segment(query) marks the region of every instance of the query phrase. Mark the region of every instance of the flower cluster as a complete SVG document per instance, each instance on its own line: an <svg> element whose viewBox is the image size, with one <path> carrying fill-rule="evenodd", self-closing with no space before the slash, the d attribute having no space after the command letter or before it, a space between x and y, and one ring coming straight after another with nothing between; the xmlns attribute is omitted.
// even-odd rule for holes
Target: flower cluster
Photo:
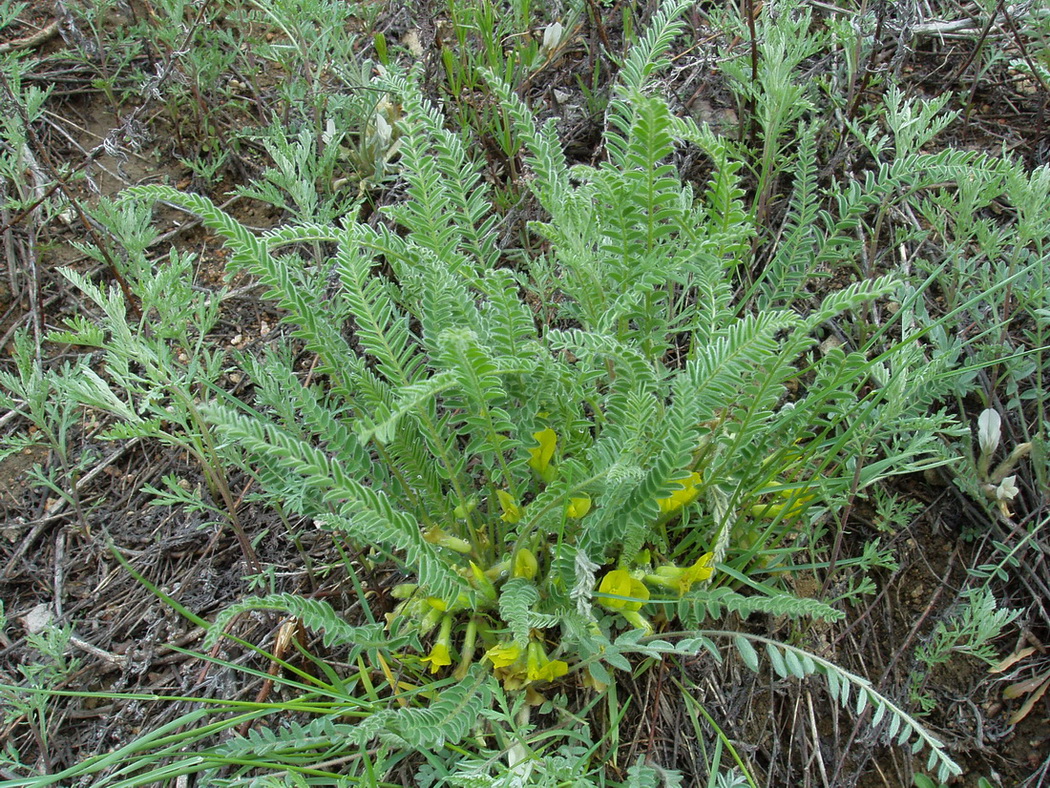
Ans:
<svg viewBox="0 0 1050 788"><path fill-rule="evenodd" d="M461 556L461 573L475 589L469 600L465 594L450 604L430 595L414 584L404 584L394 589L394 597L403 600L387 620L402 616L413 620L423 636L437 629L431 648L421 662L433 674L456 664L455 675L463 675L475 657L475 645L480 645L482 657L508 690L527 689L535 695L533 685L555 681L570 672L567 661L549 658L539 629L528 634L527 641L500 639L499 630L488 629L500 604L500 584L511 577L536 583L536 591L543 589L543 566L533 547L542 540L536 535L522 539L499 560L479 558L492 548L483 539L454 536L451 525L432 525L423 536L431 544ZM714 572L712 554L706 554L688 567L668 563L649 570L612 569L603 576L597 590L598 603L623 617L631 625L652 634L653 626L640 612L653 593L684 596L694 584L709 580ZM527 464L541 485L549 485L558 477L558 434L547 426L531 434L537 445L528 449ZM699 498L704 480L697 471L685 471L669 481L670 493L655 500L662 518L669 518ZM527 522L527 503L507 489L496 489L488 507L492 517L511 525ZM569 520L581 520L593 510L592 497L578 494L565 499L563 514ZM472 497L456 506L454 515L459 524L477 517L479 498ZM459 655L453 651L453 631L458 617L467 619Z"/></svg>
<svg viewBox="0 0 1050 788"><path fill-rule="evenodd" d="M524 650L516 643L498 643L486 651L484 658L492 664L494 673L503 683L506 690L520 689L536 682L550 682L567 674L569 667L565 661L550 659L539 640L533 637L529 639L528 646Z"/></svg>
<svg viewBox="0 0 1050 788"><path fill-rule="evenodd" d="M701 556L692 566L682 567L670 564L660 566L650 573L639 571L636 575L623 568L612 570L605 575L599 585L600 603L605 607L622 615L632 626L645 630L650 635L653 630L652 624L640 614L641 606L650 599L649 586L672 591L680 597L688 592L695 583L708 581L714 573L714 554L708 553Z"/></svg>

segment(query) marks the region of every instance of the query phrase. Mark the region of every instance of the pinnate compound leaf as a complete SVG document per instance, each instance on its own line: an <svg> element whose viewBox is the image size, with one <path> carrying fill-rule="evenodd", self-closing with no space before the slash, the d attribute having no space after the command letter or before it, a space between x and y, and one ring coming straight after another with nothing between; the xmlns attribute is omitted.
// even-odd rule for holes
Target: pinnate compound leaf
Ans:
<svg viewBox="0 0 1050 788"><path fill-rule="evenodd" d="M762 637L735 632L706 630L695 634L702 636L730 637L745 664L752 671L758 672L758 655L751 641L763 643L777 673L804 676L814 673L822 675L827 682L829 693L843 708L850 709L850 699L856 694L854 710L860 715L869 705L876 708L870 725L874 729L888 716L886 738L902 746L908 744L915 754L926 748L930 753L930 767L936 764L938 779L943 782L963 772L961 768L945 751L943 743L924 728L922 724L871 686L869 681L813 654L796 647L772 641Z"/></svg>
<svg viewBox="0 0 1050 788"><path fill-rule="evenodd" d="M520 648L525 648L528 644L531 625L531 609L540 599L540 595L533 583L524 578L512 578L505 583L501 590L499 601L500 615L510 628L515 641Z"/></svg>
<svg viewBox="0 0 1050 788"><path fill-rule="evenodd" d="M376 738L401 747L407 746L419 750L436 750L446 745L454 745L463 740L492 702L492 680L490 674L478 665L473 665L466 679L441 689L437 698L427 708L406 708L382 711L372 715L359 726L355 739L362 744Z"/></svg>
<svg viewBox="0 0 1050 788"><path fill-rule="evenodd" d="M234 618L243 613L256 610L282 611L299 619L305 627L322 635L322 640L326 647L353 645L373 649L384 649L395 648L401 643L393 641L380 623L355 626L347 623L326 601L306 598L293 594L279 593L260 597L249 597L226 608L217 615L205 639L205 649L211 649L223 634L226 627Z"/></svg>

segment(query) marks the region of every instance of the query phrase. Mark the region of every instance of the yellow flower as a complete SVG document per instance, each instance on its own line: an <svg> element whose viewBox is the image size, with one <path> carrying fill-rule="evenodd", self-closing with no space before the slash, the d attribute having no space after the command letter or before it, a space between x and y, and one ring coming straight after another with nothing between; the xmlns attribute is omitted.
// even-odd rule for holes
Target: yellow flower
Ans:
<svg viewBox="0 0 1050 788"><path fill-rule="evenodd" d="M523 578L531 580L536 576L538 569L538 562L534 554L528 548L521 548L514 557L513 564L512 576L516 578Z"/></svg>
<svg viewBox="0 0 1050 788"><path fill-rule="evenodd" d="M471 552L472 548L471 544L465 540L449 534L439 527L433 526L426 531L423 535L424 540L431 544L447 548L459 553L466 554Z"/></svg>
<svg viewBox="0 0 1050 788"><path fill-rule="evenodd" d="M668 514L692 502L699 494L697 487L703 480L698 472L693 472L681 479L672 480L681 486L681 489L673 491L669 497L656 499L662 513Z"/></svg>
<svg viewBox="0 0 1050 788"><path fill-rule="evenodd" d="M685 570L679 580L680 593L684 594L688 591L693 583L706 581L712 576L714 569L714 554L709 552L704 554L690 567Z"/></svg>
<svg viewBox="0 0 1050 788"><path fill-rule="evenodd" d="M486 651L484 658L492 662L494 675L501 680L506 690L517 690L526 686L529 682L527 675L525 654L522 648L514 643L499 643Z"/></svg>
<svg viewBox="0 0 1050 788"><path fill-rule="evenodd" d="M451 633L452 617L447 615L442 618L438 637L428 656L421 659L423 663L430 663L430 673L437 673L441 668L452 664L451 653Z"/></svg>
<svg viewBox="0 0 1050 788"><path fill-rule="evenodd" d="M513 643L508 644L502 643L498 644L487 650L484 657L492 663L494 668L505 668L511 666L519 660L522 655L522 651L521 647Z"/></svg>
<svg viewBox="0 0 1050 788"><path fill-rule="evenodd" d="M486 651L484 657L492 663L494 672L504 683L506 689L519 689L533 682L544 681L552 681L568 673L568 664L561 660L550 660L537 640L530 639L527 649L524 653L522 648L514 643L498 643Z"/></svg>
<svg viewBox="0 0 1050 788"><path fill-rule="evenodd" d="M465 593L461 593L450 603L440 597L430 596L425 598L425 601L431 608L440 613L456 613L467 609L472 606L471 599Z"/></svg>
<svg viewBox="0 0 1050 788"><path fill-rule="evenodd" d="M676 592L680 596L688 592L693 584L708 580L713 574L713 561L714 557L712 553L705 553L691 567L681 568L672 564L658 567L653 574L647 576L646 581L652 584L662 586Z"/></svg>
<svg viewBox="0 0 1050 788"><path fill-rule="evenodd" d="M552 681L568 673L568 664L561 660L550 660L547 656L539 642L531 639L528 649L526 676L529 681Z"/></svg>
<svg viewBox="0 0 1050 788"><path fill-rule="evenodd" d="M571 518L581 518L590 511L592 503L590 497L581 497L577 498L570 498L569 504L567 508L567 516Z"/></svg>
<svg viewBox="0 0 1050 788"><path fill-rule="evenodd" d="M610 609L620 611L637 611L650 596L649 591L641 581L632 577L628 571L623 569L616 569L607 573L600 583L599 593L611 596L599 599L600 604Z"/></svg>
<svg viewBox="0 0 1050 788"><path fill-rule="evenodd" d="M642 629L648 634L652 634L653 628L650 622L638 612L642 606L650 597L649 591L641 581L631 576L627 570L617 569L606 574L599 586L599 592L608 596L597 601L604 606L621 614L632 626Z"/></svg>
<svg viewBox="0 0 1050 788"><path fill-rule="evenodd" d="M557 435L554 430L549 427L532 434L539 445L529 450L530 458L528 464L542 480L549 483L554 478L554 469L549 466L554 455L557 441Z"/></svg>
<svg viewBox="0 0 1050 788"><path fill-rule="evenodd" d="M493 583L481 568L475 562L471 561L469 563L470 570L475 582L475 584L482 596L489 601L495 601L497 597L497 593Z"/></svg>
<svg viewBox="0 0 1050 788"><path fill-rule="evenodd" d="M502 490L497 490L496 493L503 512L501 516L502 520L511 524L519 522L523 514L523 509L513 498L510 494Z"/></svg>
<svg viewBox="0 0 1050 788"><path fill-rule="evenodd" d="M451 665L451 655L450 648L440 643L436 643L432 648L430 653L427 657L423 657L422 661L426 663L430 663L430 673L437 673L441 667Z"/></svg>

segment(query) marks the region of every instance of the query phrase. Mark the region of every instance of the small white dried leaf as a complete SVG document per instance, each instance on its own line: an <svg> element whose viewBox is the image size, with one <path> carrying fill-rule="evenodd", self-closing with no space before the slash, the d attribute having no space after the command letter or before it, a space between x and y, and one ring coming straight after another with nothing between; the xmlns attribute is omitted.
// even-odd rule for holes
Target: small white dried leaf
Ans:
<svg viewBox="0 0 1050 788"><path fill-rule="evenodd" d="M822 342L819 347L819 350L822 356L825 356L834 350L841 347L844 344L842 340L834 336L830 336Z"/></svg>
<svg viewBox="0 0 1050 788"><path fill-rule="evenodd" d="M982 455L990 455L999 445L1001 434L1001 416L993 409L985 409L978 418L978 434L979 444Z"/></svg>
<svg viewBox="0 0 1050 788"><path fill-rule="evenodd" d="M413 29L406 32L402 38L402 43L409 51L414 58L421 59L424 55L424 50L421 44L420 34L418 30Z"/></svg>
<svg viewBox="0 0 1050 788"><path fill-rule="evenodd" d="M52 625L54 621L54 615L49 605L45 603L40 603L23 616L20 620L28 634L37 634L43 631Z"/></svg>

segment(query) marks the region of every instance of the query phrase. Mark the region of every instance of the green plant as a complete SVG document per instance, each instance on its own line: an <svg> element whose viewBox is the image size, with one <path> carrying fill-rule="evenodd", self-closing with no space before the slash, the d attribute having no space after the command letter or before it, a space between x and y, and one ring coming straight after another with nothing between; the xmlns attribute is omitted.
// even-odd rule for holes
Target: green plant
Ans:
<svg viewBox="0 0 1050 788"><path fill-rule="evenodd" d="M192 283L194 259L173 249L166 262L154 264L146 255L156 236L141 205L125 204L119 207L103 201L95 211L121 246L131 304L118 288L104 289L81 274L67 269L62 272L98 311L94 322L81 315L70 320L67 330L50 333L50 341L100 349L105 365L105 378L83 361L47 378L53 394L43 393L44 402L71 403L113 416L117 423L101 436L105 439L149 438L188 452L203 470L209 495L205 508L229 522L238 539L249 567L256 573L260 568L237 514L237 507L210 429L200 413L200 399L215 390L225 362L225 352L207 339L219 315L221 298L195 290ZM158 502L200 505L201 501L168 477L166 491L157 490ZM85 246L84 253L100 260L113 259L102 250ZM0 379L0 385L8 387L10 382Z"/></svg>
<svg viewBox="0 0 1050 788"><path fill-rule="evenodd" d="M290 134L282 123L276 120L253 137L262 145L273 165L263 169L260 179L237 190L244 196L262 201L280 209L293 219L305 223L330 224L359 211L358 200L390 179L391 162L398 154L401 145L396 125L400 116L400 107L390 100L376 80L367 80L362 67L362 88L352 100L331 100L324 118L323 133L318 138L308 126L301 126L297 134ZM348 189L349 185L357 186L355 192Z"/></svg>
<svg viewBox="0 0 1050 788"><path fill-rule="evenodd" d="M805 82L800 79L799 66L825 46L824 36L815 32L810 11L789 3L781 12L762 16L763 56L756 64L753 55L730 60L726 65L726 72L735 84L735 92L752 111L752 144L759 146L753 165L758 177L755 206L760 227L765 223L778 178L783 171L784 150L789 143L800 120L815 108L813 81ZM742 22L735 20L733 26L740 30Z"/></svg>
<svg viewBox="0 0 1050 788"><path fill-rule="evenodd" d="M32 274L37 262L37 243L41 228L63 210L64 202L55 196L54 180L41 163L33 145L34 139L32 127L42 119L50 91L32 84L27 78L31 66L24 59L5 52L0 58L0 98L7 109L0 118L0 209L3 213L8 243L7 275L13 286L24 280L28 289L37 287L37 278ZM12 21L19 6L0 7L0 27L4 27ZM11 241L10 227L21 224L27 234L24 243L17 246ZM40 340L40 325L34 325L34 341Z"/></svg>
<svg viewBox="0 0 1050 788"><path fill-rule="evenodd" d="M881 486L874 486L872 490L872 504L874 508L874 522L877 528L881 531L897 532L906 528L920 515L924 508L922 503L900 496Z"/></svg>
<svg viewBox="0 0 1050 788"><path fill-rule="evenodd" d="M355 72L359 59L355 51L356 37L351 31L352 23L361 10L356 3L343 3L332 0L280 0L280 2L254 2L242 21L266 31L275 31L276 35L263 37L253 49L255 55L276 65L285 76L278 86L280 101L275 114L288 120L291 110L296 112L295 122L306 119L317 141L325 131L324 119L329 116L329 103L337 97L342 88L359 89L359 83L344 81L345 74Z"/></svg>
<svg viewBox="0 0 1050 788"><path fill-rule="evenodd" d="M165 724L115 748L81 759L65 770L40 773L27 768L18 770L24 775L4 782L9 786L44 786L74 779L90 779L93 785L124 786L154 785L159 781L197 773L209 785L236 785L253 767L273 770L298 784L305 777L332 785L365 783L385 788L391 784L375 778L398 764L402 756L392 755L385 744L375 748L358 747L355 756L326 767L326 755L349 741L346 735L384 706L361 661L387 660L409 641L390 637L378 626L353 628L329 619L324 626L341 645L353 644L347 657L361 666L358 674L340 677L323 661L301 647L292 646L295 655L287 655L288 644L274 643L272 651L254 648L271 671L246 667L245 673L272 681L277 690L291 696L283 700L232 701L111 693L112 699L142 702L192 703L190 709ZM438 735L420 739L420 745L439 743L445 726L457 724L452 718L466 710L472 714L479 710L471 705L456 705L465 695L475 705L480 698L470 685L450 690L427 711L416 709L419 727L436 729ZM53 684L34 690L2 682L0 694L17 698L28 693L36 706L54 703L66 694ZM118 552L113 555L158 598L198 626L210 625L137 574ZM229 667L220 656L206 653L192 653L217 671ZM305 624L320 626L308 605L302 609ZM275 728L252 726L274 714ZM230 775L227 767L239 761L244 765ZM305 659L305 669L288 659ZM416 692L404 692L402 698L415 699Z"/></svg>
<svg viewBox="0 0 1050 788"><path fill-rule="evenodd" d="M515 785L552 786L564 785L568 781L581 787L596 785L597 771L590 762L595 748L588 725L563 736L561 725L545 729L530 721L530 707L522 693L508 694L496 686L491 707L482 712L486 733L478 741L477 753L453 762L441 756L429 757L416 773L415 782L422 787L439 785L507 787ZM562 696L546 705L548 711L564 709L566 699ZM570 723L570 716L564 714L564 723Z"/></svg>
<svg viewBox="0 0 1050 788"><path fill-rule="evenodd" d="M356 209L356 205L336 188L337 174L343 133L333 130L330 136L323 137L319 151L313 132L305 126L294 136L289 136L281 124L275 122L258 137L275 166L264 169L261 180L239 190L242 195L263 201L282 209L295 220L328 224Z"/></svg>
<svg viewBox="0 0 1050 788"><path fill-rule="evenodd" d="M516 160L521 142L514 133L512 121L498 101L494 100L484 75L493 73L508 84L516 86L535 76L555 59L565 43L565 30L575 24L572 13L563 21L554 21L544 27L542 35L534 35L528 28L536 25L531 1L513 2L509 14L501 12L500 4L491 0L449 0L448 10L452 33L449 41L441 48L441 61L444 72L444 88L461 129L471 129L484 142L499 151L512 176L516 178Z"/></svg>
<svg viewBox="0 0 1050 788"><path fill-rule="evenodd" d="M26 8L28 4L17 2L12 2L12 0L3 0L0 4L0 30L6 29L12 25Z"/></svg>
<svg viewBox="0 0 1050 788"><path fill-rule="evenodd" d="M922 194L915 204L930 228L927 237L943 251L936 260L917 259L917 264L927 270L938 269L937 281L946 309L966 316L970 336L966 341L937 325L939 316L920 303L913 319L935 323L927 337L934 355L950 359L966 359L966 368L954 380L954 393L963 411L964 398L976 389L986 406L982 420L997 419L978 428L984 435L975 454L969 445L959 446L960 454L971 458L971 472L955 477L958 485L977 500L986 498L985 484L1000 485L1029 453L1035 489L1044 489L1050 477L1047 442L1047 398L1046 369L1050 335L1048 331L1046 259L1050 245L1050 230L1041 218L1050 208L1050 168L1043 166L1029 172L1018 162L1007 160L995 168L977 168L952 191ZM1004 427L1008 429L1011 454L995 472L989 467ZM999 205L1010 206L1006 220L997 214ZM1023 474L1014 479L1023 490Z"/></svg>
<svg viewBox="0 0 1050 788"><path fill-rule="evenodd" d="M35 465L28 474L31 481L48 489L62 505L70 504L81 528L87 530L86 511L79 492L79 481L82 474L95 460L90 450L77 455L73 450L73 435L77 430L79 419L79 403L63 385L63 380L79 377L89 369L82 359L72 365L67 364L61 370L45 369L37 355L37 346L25 330L15 334L13 359L15 371L11 373L0 370L0 408L19 414L32 428L0 437L0 459L39 444L46 446L55 460L48 468L41 464Z"/></svg>
<svg viewBox="0 0 1050 788"><path fill-rule="evenodd" d="M937 782L925 775L921 774L915 774L913 781L913 785L917 788L946 788L945 784L941 782ZM977 788L994 788L993 783L985 777L979 777L977 783Z"/></svg>
<svg viewBox="0 0 1050 788"><path fill-rule="evenodd" d="M1023 32L1027 39L1027 50L1022 48L1021 57L1011 60L1010 65L1019 72L1030 76L1033 81L1045 89L1050 83L1050 12L1045 8L1032 8L1029 13L1023 16L1024 25Z"/></svg>
<svg viewBox="0 0 1050 788"><path fill-rule="evenodd" d="M221 6L198 6L184 0L160 0L135 28L149 57L150 71L145 85L151 96L162 101L177 155L196 163L203 176L214 175L230 155L237 139L230 131L241 123L251 108L243 81L254 75L250 62L245 64L244 51L259 46L248 34L250 29L229 18L234 13Z"/></svg>
<svg viewBox="0 0 1050 788"><path fill-rule="evenodd" d="M993 595L986 587L980 587L968 593L954 611L936 624L933 631L925 643L916 650L916 657L923 667L912 676L912 694L924 711L931 711L935 703L921 688L930 671L948 662L956 653L975 657L991 665L996 664L998 657L990 642L1001 635L1003 629L1017 618L1021 611L1000 608Z"/></svg>
<svg viewBox="0 0 1050 788"><path fill-rule="evenodd" d="M26 642L30 649L31 660L17 667L22 679L17 683L8 683L11 678L0 673L0 699L3 703L3 722L11 736L8 740L8 750L0 755L0 762L19 772L25 773L33 771L28 764L23 764L14 747L13 740L21 728L28 729L35 743L40 764L47 771L53 755L51 737L53 717L57 703L54 691L79 669L79 660L67 656L72 632L72 626L60 627L49 614L43 618L34 618L27 628ZM7 628L7 620L0 602L0 632Z"/></svg>
<svg viewBox="0 0 1050 788"><path fill-rule="evenodd" d="M569 168L550 122L540 126L507 82L503 52L485 50L500 75L474 62L471 78L498 112L542 217L528 226L537 253L499 249L489 184L465 134L454 133L411 76L392 66L371 85L360 138L346 138L334 97L312 103L306 124L272 126L261 138L274 164L245 193L286 209L290 224L257 235L203 197L160 186L139 187L98 212L127 268L130 298L68 273L98 312L52 338L100 349L106 367L56 375L55 389L79 404L119 419L108 437L149 437L189 451L205 471L211 500L199 501L171 479L155 500L236 516L226 477L234 468L252 476L254 500L318 526L359 553L347 566L364 618L353 625L326 602L278 593L246 598L211 622L206 651L235 636L240 616L278 611L322 638L256 653L285 699L198 708L158 732L33 785L91 775L108 785L133 785L196 772L217 786L256 779L379 781L398 764L451 784L509 784L527 774L537 783L603 781L594 764L620 743L615 723L600 737L564 732L600 703L617 724L630 702L616 696L616 677L652 661L701 653L724 660L726 640L749 669L761 670L760 650L778 678L822 677L841 706L871 713L872 727L928 753L940 780L957 770L944 746L909 712L858 675L800 646L732 628L734 615L789 616L800 640L808 620L841 618L840 604L875 586L863 573L892 563L875 541L859 556L841 555L850 510L858 497L872 496L887 522L901 527L908 511L877 486L889 476L932 468L954 460L943 439L966 433L941 407L941 399L968 391L981 362L956 369L973 344L955 338L950 322L1023 281L1037 299L1039 237L1028 238L1004 276L974 297L935 259L926 279L877 275L892 248L921 234L894 224L895 211L926 208L950 230L969 203L965 183L1032 191L1012 163L957 151L922 152L946 122L937 104L912 104L896 92L851 129L873 160L861 181L825 184L818 175L823 136L797 68L819 44L804 13L758 20L773 53L752 93L762 146L755 154L671 113L649 80L664 65L685 3L667 3L625 60L608 106L607 161ZM193 212L233 250L230 273L255 276L285 315L286 336L258 358L231 358L211 343L222 295L193 290L193 259L176 253L158 267L149 261L148 205L160 199ZM404 197L367 218L337 190L342 141L383 177L399 174ZM409 578L391 591L398 606L386 622L373 611L356 573L390 563ZM975 645L989 631L975 608L943 630L938 653ZM325 89L326 57L281 41L268 56L305 67L310 90ZM671 161L684 148L703 152L713 171L699 191L683 183ZM788 186L782 232L757 266L754 239L767 231L780 185ZM795 598L783 580L800 571L818 571L835 598ZM242 363L253 387L250 405L221 392L222 370ZM570 680L598 690L582 713L553 693ZM716 748L708 784L755 782L741 756L738 775L722 770ZM676 779L649 764L624 765L636 786ZM823 280L832 269L863 271L864 280L835 292ZM925 313L926 291L943 285L951 295L941 316ZM562 716L555 733L538 728L530 704ZM743 182L753 165L761 194L749 208ZM298 354L318 362L304 379ZM841 344L819 342L833 329Z"/></svg>
<svg viewBox="0 0 1050 788"><path fill-rule="evenodd" d="M136 81L142 76L143 43L136 34L138 30L133 20L123 15L127 8L112 0L87 0L82 3L72 3L64 7L64 31L71 44L71 55L80 61L89 73L94 75L90 86L102 92L115 111L137 86Z"/></svg>
<svg viewBox="0 0 1050 788"><path fill-rule="evenodd" d="M530 227L549 244L548 256L507 270L492 244L486 187L460 136L448 131L410 79L391 71L386 84L404 109L401 162L407 200L383 210L402 232L346 218L343 225L294 223L257 237L202 197L158 186L132 188L126 201L165 200L194 212L232 247L232 268L257 276L284 311L294 339L318 359L315 371L325 385L303 386L282 350L258 361L254 410L218 401L201 409L223 440L222 456L256 478L268 498L403 567L415 580L394 590L401 603L389 622L394 635L433 638L424 657L401 654L398 661L420 681L449 669L487 703L492 691L476 664L495 672L507 690L535 689L572 672L596 688L611 684L613 670L630 670L628 656L717 650L713 638L730 637L748 666L759 666L752 641L762 644L780 676L824 675L836 700L873 708L896 740L916 742L945 776L957 769L934 737L861 678L792 645L706 627L728 610L835 619L842 614L818 600L795 598L754 575L778 562L787 571L793 541L812 542L820 510L840 508L852 495L888 476L944 463L937 434L953 429L950 418L927 413L948 371L926 363L910 337L869 356L877 331L862 351L810 355L819 326L898 290L891 278L869 279L827 296L804 317L792 309L797 288L765 279L767 306L759 316L737 313L731 277L754 221L741 204L731 149L708 131L673 116L645 87L677 32L682 3L664 7L626 60L609 114L607 164L568 168L549 123L541 127L501 78L487 76L526 151L533 193L551 218ZM700 203L667 162L679 140L707 150L717 169ZM307 601L272 596L247 600L218 619L217 632L238 612L261 607L305 615ZM656 611L702 634L685 643L648 642ZM395 713L405 746L418 747L430 733L408 721L414 709ZM339 632L335 610L310 602L314 627ZM353 741L365 742L388 724L378 714L356 728ZM806 392L786 405L786 385L803 376ZM840 224L829 224L826 245L846 243ZM460 741L467 731L449 727L439 735ZM557 305L537 313L529 302ZM322 250L305 260L296 249Z"/></svg>

